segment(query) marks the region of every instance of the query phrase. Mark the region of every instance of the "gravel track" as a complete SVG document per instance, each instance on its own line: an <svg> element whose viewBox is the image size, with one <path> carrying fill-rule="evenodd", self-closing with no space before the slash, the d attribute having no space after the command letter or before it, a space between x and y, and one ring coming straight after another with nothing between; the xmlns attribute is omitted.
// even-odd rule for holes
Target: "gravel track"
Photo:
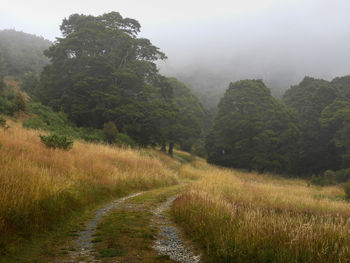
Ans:
<svg viewBox="0 0 350 263"><path fill-rule="evenodd" d="M86 227L83 231L78 232L78 237L74 245L72 250L75 250L70 252L69 259L61 261L59 262L69 263L78 262L83 263L87 262L98 263L102 261L95 259L92 240L92 235L96 232L99 221L100 222L101 218L113 209L117 208L123 204L126 200L142 194L142 192L132 194L122 198L116 200L100 209L97 210L95 215L93 219L87 222Z"/></svg>
<svg viewBox="0 0 350 263"><path fill-rule="evenodd" d="M160 254L169 256L173 260L183 263L197 263L201 262L201 255L196 255L188 244L186 245L182 239L177 228L173 225L166 211L177 197L178 196L173 196L163 203L156 209L154 211L155 216L154 223L159 227L159 232L153 248L157 250Z"/></svg>
<svg viewBox="0 0 350 263"><path fill-rule="evenodd" d="M192 247L183 240L178 230L171 221L167 211L177 196L174 196L169 198L154 210L153 211L154 216L151 224L158 229L158 234L153 246L154 249L160 254L169 256L169 258L175 261L183 263L197 263L201 262L200 255L196 255L193 251ZM113 208L123 208L129 210L133 210L144 209L142 205L138 205L125 202L127 200L143 193L139 192L116 200L101 208L96 211L94 218L87 222L84 230L77 232L77 238L73 244L67 257L68 258L52 261L55 263L101 263L101 260L96 259L92 239L103 216L110 212ZM119 262L111 260L110 262Z"/></svg>

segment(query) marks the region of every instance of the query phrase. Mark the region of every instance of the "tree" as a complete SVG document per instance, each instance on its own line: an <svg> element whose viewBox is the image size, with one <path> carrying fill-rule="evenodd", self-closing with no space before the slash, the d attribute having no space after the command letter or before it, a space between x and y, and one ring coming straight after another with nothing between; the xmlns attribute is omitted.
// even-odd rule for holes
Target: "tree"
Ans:
<svg viewBox="0 0 350 263"><path fill-rule="evenodd" d="M297 113L301 132L301 136L297 143L298 153L298 160L296 166L296 173L310 175L314 173L318 174L329 169L335 170L339 165L337 150L333 143L331 142L332 136L327 130L322 127L319 120L324 109L333 102L338 95L338 92L332 87L330 83L324 80L314 79L306 76L303 81L298 85L294 86L287 90L282 100Z"/></svg>
<svg viewBox="0 0 350 263"><path fill-rule="evenodd" d="M140 25L138 21L128 18L124 18L116 11L96 17L75 14L63 20L61 27L63 37L58 39L45 53L53 63L45 67L40 77L41 81L38 91L38 97L44 104L52 106L56 111L63 111L67 114L68 118L79 126L102 128L104 123L111 121L115 123L120 131L128 133L139 145L149 145L153 140L152 132L157 125L154 106L160 105L162 87L157 86L160 77L154 61L167 58L164 54L147 39L136 37L140 30Z"/></svg>
<svg viewBox="0 0 350 263"><path fill-rule="evenodd" d="M350 167L350 105L350 101L338 98L332 104L328 105L322 112L320 120L322 127L328 131L331 136L331 141L337 149L337 156L339 156L339 163L341 163L341 166L335 168L346 168Z"/></svg>
<svg viewBox="0 0 350 263"><path fill-rule="evenodd" d="M181 149L185 151L191 151L192 146L200 136L202 131L203 122L204 114L204 110L198 99L184 83L180 82L174 78L169 78L167 79L169 86L173 91L173 99L175 112L174 117L173 125L170 125L170 129L168 132L167 137L172 147L174 143L178 143ZM172 150L170 146L170 152Z"/></svg>
<svg viewBox="0 0 350 263"><path fill-rule="evenodd" d="M350 99L350 75L347 76L339 77L334 78L331 82L331 86L335 89L338 94L338 97L343 99L348 100Z"/></svg>
<svg viewBox="0 0 350 263"><path fill-rule="evenodd" d="M271 96L270 91L261 80L243 80L231 84L219 104L213 127L206 140L206 148L208 155L208 161L215 164L232 167L259 171L286 172L291 171L294 149L293 144L298 136L298 130L295 117L286 107Z"/></svg>
<svg viewBox="0 0 350 263"><path fill-rule="evenodd" d="M30 73L26 73L23 78L22 89L23 90L32 97L32 98L36 96L36 93L40 83L40 79L38 75L31 72Z"/></svg>

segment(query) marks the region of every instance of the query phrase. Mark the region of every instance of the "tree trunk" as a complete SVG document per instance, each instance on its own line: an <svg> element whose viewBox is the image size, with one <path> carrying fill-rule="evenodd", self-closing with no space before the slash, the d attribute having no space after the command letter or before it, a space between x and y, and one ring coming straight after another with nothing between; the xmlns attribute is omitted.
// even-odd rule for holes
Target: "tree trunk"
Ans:
<svg viewBox="0 0 350 263"><path fill-rule="evenodd" d="M173 156L173 152L174 144L172 141L170 144L169 142L169 147L168 154L171 156Z"/></svg>

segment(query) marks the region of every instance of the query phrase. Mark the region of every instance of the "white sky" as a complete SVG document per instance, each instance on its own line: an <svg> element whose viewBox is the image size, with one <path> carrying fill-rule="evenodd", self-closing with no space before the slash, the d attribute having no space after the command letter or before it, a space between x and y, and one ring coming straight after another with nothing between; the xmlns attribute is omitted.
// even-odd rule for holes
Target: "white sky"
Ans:
<svg viewBox="0 0 350 263"><path fill-rule="evenodd" d="M10 28L42 36L51 40L60 35L59 29L62 19L74 13L98 15L112 11L120 12L122 16L136 19L141 23L142 29L141 36L147 37L169 57L168 61L162 65L163 70L175 74L200 68L219 74L225 74L234 79L257 77L270 78L279 74L288 74L300 80L304 75L327 78L350 73L350 0L217 0L213 1L185 0L76 0L0 0L0 29Z"/></svg>
<svg viewBox="0 0 350 263"><path fill-rule="evenodd" d="M219 0L215 1L183 0L172 1L166 0L103 0L95 1L87 0L83 1L65 0L56 1L40 0L0 0L0 26L2 29L11 28L43 36L52 40L59 35L58 27L64 17L68 17L70 14L79 13L97 15L112 11L118 11L125 17L130 17L139 20L141 24L150 27L156 27L160 24L169 24L197 22L203 20L218 20L232 16L245 14L253 12L259 12L274 5L278 5L281 0ZM284 2L299 2L295 1L284 0Z"/></svg>

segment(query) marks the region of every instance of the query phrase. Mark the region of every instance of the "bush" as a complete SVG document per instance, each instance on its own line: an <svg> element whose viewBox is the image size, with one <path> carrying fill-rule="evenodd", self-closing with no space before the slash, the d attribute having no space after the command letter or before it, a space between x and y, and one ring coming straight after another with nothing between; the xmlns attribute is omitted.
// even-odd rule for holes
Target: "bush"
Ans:
<svg viewBox="0 0 350 263"><path fill-rule="evenodd" d="M343 183L349 180L350 180L350 166L349 168L338 170L336 172L337 181L340 183Z"/></svg>
<svg viewBox="0 0 350 263"><path fill-rule="evenodd" d="M28 103L27 107L29 112L33 117L27 120L23 123L23 127L40 130L45 130L55 134L63 135L74 138L78 139L79 138L89 142L102 142L105 140L104 131L91 128L81 127L78 128L70 123L63 112L55 112L49 107L45 106L40 103Z"/></svg>
<svg viewBox="0 0 350 263"><path fill-rule="evenodd" d="M73 146L73 140L65 136L61 135L54 134L52 135L47 136L41 135L39 135L41 142L45 144L47 147L52 148L58 148L66 150L70 150Z"/></svg>
<svg viewBox="0 0 350 263"><path fill-rule="evenodd" d="M116 126L112 121L105 123L104 126L103 130L107 141L109 143L114 143L116 140L118 136L118 130Z"/></svg>
<svg viewBox="0 0 350 263"><path fill-rule="evenodd" d="M136 144L133 139L126 134L124 133L119 133L117 138L115 142L117 145L122 146L129 146L134 147Z"/></svg>
<svg viewBox="0 0 350 263"><path fill-rule="evenodd" d="M7 115L13 115L14 109L13 105L11 101L5 97L0 97L0 113Z"/></svg>
<svg viewBox="0 0 350 263"><path fill-rule="evenodd" d="M77 128L77 133L78 131L77 138L83 139L84 141L91 142L101 142L105 141L105 136L103 131L101 130L91 128L83 127L79 127L81 128Z"/></svg>
<svg viewBox="0 0 350 263"><path fill-rule="evenodd" d="M314 175L312 175L311 180L311 184L322 186L331 185L337 184L338 183L336 174L337 173L332 170L327 170L322 174L318 176Z"/></svg>

